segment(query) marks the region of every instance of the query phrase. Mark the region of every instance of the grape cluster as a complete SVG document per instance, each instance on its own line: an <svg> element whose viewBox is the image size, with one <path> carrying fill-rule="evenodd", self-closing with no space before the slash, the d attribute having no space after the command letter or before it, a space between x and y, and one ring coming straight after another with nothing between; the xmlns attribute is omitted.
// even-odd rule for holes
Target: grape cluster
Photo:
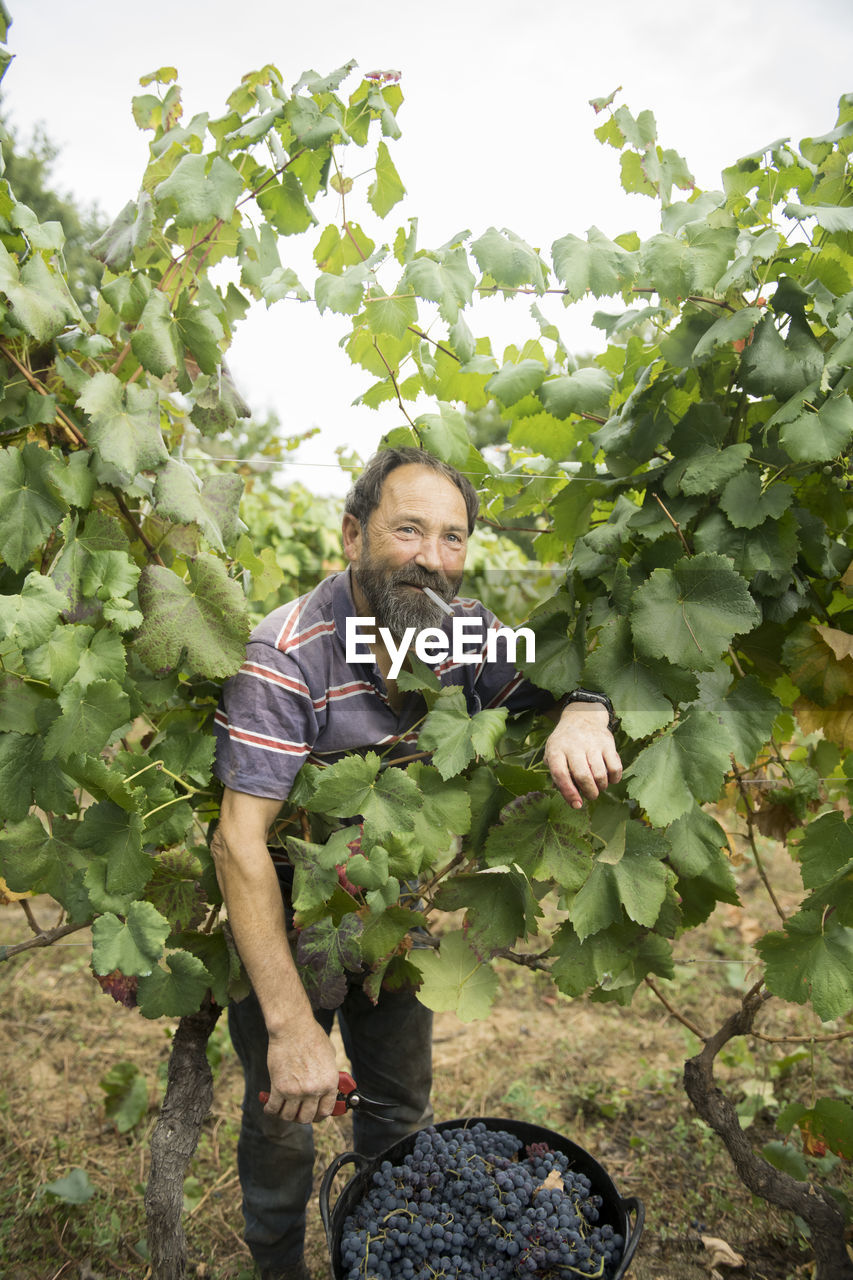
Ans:
<svg viewBox="0 0 853 1280"><path fill-rule="evenodd" d="M471 1276L481 1280L504 1280L528 1276L551 1280L572 1276L608 1279L621 1259L624 1241L609 1223L599 1224L600 1196L592 1193L589 1178L570 1169L568 1156L537 1142L524 1148L520 1138L477 1122L472 1127L420 1131L411 1152L397 1166L386 1159L372 1175L372 1184L343 1224L340 1252L344 1280L435 1280L439 1277Z"/></svg>

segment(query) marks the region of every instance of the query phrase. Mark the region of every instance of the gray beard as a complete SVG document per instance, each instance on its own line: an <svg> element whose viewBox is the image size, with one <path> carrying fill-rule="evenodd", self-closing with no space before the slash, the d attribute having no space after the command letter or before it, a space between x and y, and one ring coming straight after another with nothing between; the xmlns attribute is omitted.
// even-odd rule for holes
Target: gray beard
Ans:
<svg viewBox="0 0 853 1280"><path fill-rule="evenodd" d="M449 602L456 593L462 579L454 583L444 575L432 572L413 564L390 570L377 570L369 564L354 571L359 586L378 627L386 627L398 644L409 627L418 631L430 627L440 627L446 615L440 607L421 592L411 591L404 584L428 587Z"/></svg>

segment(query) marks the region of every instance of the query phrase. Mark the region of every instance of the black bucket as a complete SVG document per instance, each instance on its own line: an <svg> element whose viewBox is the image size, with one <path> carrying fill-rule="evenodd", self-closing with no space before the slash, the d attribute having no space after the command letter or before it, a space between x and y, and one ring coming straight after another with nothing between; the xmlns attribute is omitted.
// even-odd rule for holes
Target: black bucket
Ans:
<svg viewBox="0 0 853 1280"><path fill-rule="evenodd" d="M622 1257L610 1280L619 1280L626 1273L638 1245L644 1222L644 1206L637 1197L621 1198L608 1173L587 1151L558 1133L530 1123L509 1119L473 1117L442 1122L434 1127L439 1131L482 1124L488 1129L505 1131L518 1137L525 1146L534 1143L545 1143L549 1148L567 1155L572 1170L583 1174L590 1180L592 1193L601 1197L599 1224L609 1223L625 1242ZM403 1138L376 1157L370 1158L351 1151L339 1155L327 1168L320 1187L319 1204L335 1280L343 1280L344 1272L341 1260L341 1240L345 1221L372 1186L372 1177L384 1159L398 1165L414 1148L417 1132ZM354 1164L356 1171L343 1188L334 1205L330 1205L330 1193L335 1176L346 1164ZM635 1214L633 1230L628 1216Z"/></svg>

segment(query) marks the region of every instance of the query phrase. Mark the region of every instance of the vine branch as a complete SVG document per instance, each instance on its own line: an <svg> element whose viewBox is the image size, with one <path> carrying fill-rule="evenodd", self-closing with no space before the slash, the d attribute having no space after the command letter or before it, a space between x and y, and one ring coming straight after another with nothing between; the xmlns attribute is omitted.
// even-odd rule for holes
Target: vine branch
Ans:
<svg viewBox="0 0 853 1280"><path fill-rule="evenodd" d="M672 1017L683 1025L702 1042L707 1043L708 1035L703 1031L685 1015L675 1008L666 997L651 977L645 976L645 983Z"/></svg>
<svg viewBox="0 0 853 1280"><path fill-rule="evenodd" d="M67 923L50 930L42 931L36 936L20 943L9 946L0 947L0 962L10 959L14 956L30 950L49 946L60 938L91 926L91 919L81 923Z"/></svg>

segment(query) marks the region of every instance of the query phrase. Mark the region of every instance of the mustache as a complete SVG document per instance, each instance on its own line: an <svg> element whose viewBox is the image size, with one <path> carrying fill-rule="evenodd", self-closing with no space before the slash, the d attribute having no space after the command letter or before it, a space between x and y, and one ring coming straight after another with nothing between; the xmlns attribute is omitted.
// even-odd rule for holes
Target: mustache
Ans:
<svg viewBox="0 0 853 1280"><path fill-rule="evenodd" d="M428 587L443 599L448 602L453 599L460 584L461 579L454 582L441 572L428 570L422 566L412 564L406 566L402 566L389 572L386 579L387 585L391 587L399 585L408 585L420 587Z"/></svg>

